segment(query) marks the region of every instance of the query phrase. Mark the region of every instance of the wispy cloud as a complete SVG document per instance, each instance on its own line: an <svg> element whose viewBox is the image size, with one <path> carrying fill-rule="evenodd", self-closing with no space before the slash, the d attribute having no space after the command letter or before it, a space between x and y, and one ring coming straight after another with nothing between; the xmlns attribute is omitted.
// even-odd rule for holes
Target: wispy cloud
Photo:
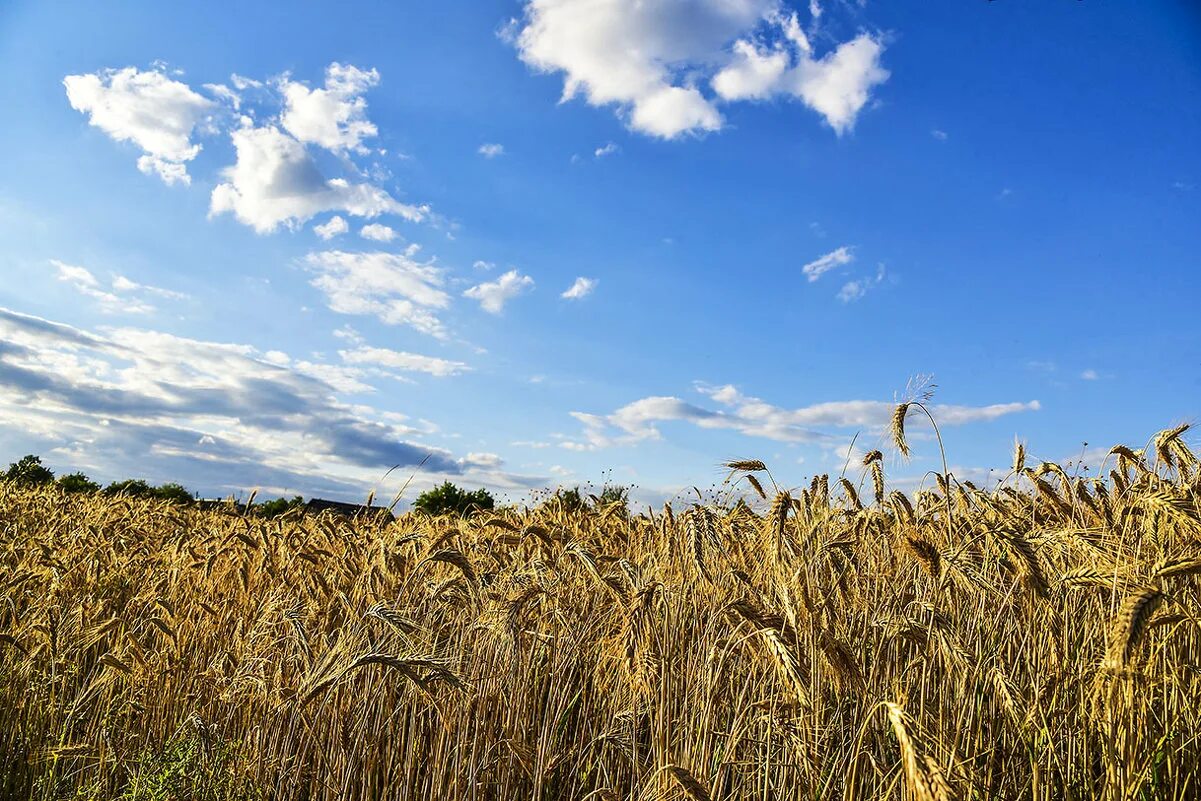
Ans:
<svg viewBox="0 0 1201 801"><path fill-rule="evenodd" d="M58 279L66 283L79 293L96 301L100 312L108 314L148 314L156 309L146 298L150 296L171 300L182 300L188 296L179 292L136 282L122 275L114 275L106 285L89 270L80 266L68 264L58 260L51 260L50 264L56 269Z"/></svg>
<svg viewBox="0 0 1201 801"><path fill-rule="evenodd" d="M439 377L453 376L461 374L471 369L466 363L418 354L362 345L351 350L342 350L338 353L347 364L378 366L408 372L419 372Z"/></svg>
<svg viewBox="0 0 1201 801"><path fill-rule="evenodd" d="M881 264L877 269L875 276L859 278L845 283L839 291L836 297L844 303L856 302L869 292L883 283L886 278L887 272L885 266Z"/></svg>
<svg viewBox="0 0 1201 801"><path fill-rule="evenodd" d="M597 279L589 278L581 276L576 278L572 285L560 295L560 297L571 300L578 300L583 298L590 294L595 288L598 282Z"/></svg>
<svg viewBox="0 0 1201 801"><path fill-rule="evenodd" d="M824 274L837 267L849 264L854 261L853 246L842 246L804 265L801 270L811 283L821 278Z"/></svg>
<svg viewBox="0 0 1201 801"><path fill-rule="evenodd" d="M893 402L857 400L827 402L794 409L781 408L743 394L732 385L717 386L697 385L697 391L719 406L715 410L671 395L642 398L605 415L573 411L572 416L584 425L581 438L563 440L561 446L571 450L588 450L661 438L660 423L685 422L703 429L723 429L736 431L744 435L782 442L826 444L843 442L843 437L828 430L858 428L882 432L887 426L895 406ZM1039 410L1040 404L1036 401L1001 403L984 406L934 405L932 411L941 426L953 426L994 419L1008 414Z"/></svg>
<svg viewBox="0 0 1201 801"><path fill-rule="evenodd" d="M546 479L505 473L496 454L469 453L462 456L421 441L432 428L400 414L342 400L340 394L372 390L362 382L370 376L355 367L295 360L276 350L269 355L247 345L204 341L139 328L120 328L91 332L0 308L0 417L61 452L87 452L112 474L151 475L233 489L264 485L358 497L392 466L423 469L423 484L440 477L506 486L541 485ZM434 362L415 362L418 369L439 369ZM370 353L380 362L390 357Z"/></svg>
<svg viewBox="0 0 1201 801"><path fill-rule="evenodd" d="M503 145L498 143L487 143L481 145L478 149L478 153L488 159L496 158L505 154L505 149Z"/></svg>

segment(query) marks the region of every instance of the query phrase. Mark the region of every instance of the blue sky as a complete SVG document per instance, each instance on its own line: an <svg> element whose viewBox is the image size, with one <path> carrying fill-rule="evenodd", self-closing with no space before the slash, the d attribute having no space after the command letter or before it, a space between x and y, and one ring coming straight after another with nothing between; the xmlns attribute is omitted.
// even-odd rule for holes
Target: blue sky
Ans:
<svg viewBox="0 0 1201 801"><path fill-rule="evenodd" d="M1201 197L1201 15L1190 2L785 3L768 0L557 0L394 4L38 3L17 1L0 7L0 153L0 458L36 451L55 469L179 481L208 496L251 489L358 499L376 485L384 495L416 470L415 489L447 478L519 500L538 487L613 479L653 501L720 480L723 458L764 458L785 485L843 466L852 437L858 452L879 445L890 406L914 375L933 374L951 463L966 478L1006 464L1016 435L1040 458L1099 461L1106 448L1197 417L1201 367L1197 319ZM916 455L890 472L915 478L938 464L936 450L915 421Z"/></svg>

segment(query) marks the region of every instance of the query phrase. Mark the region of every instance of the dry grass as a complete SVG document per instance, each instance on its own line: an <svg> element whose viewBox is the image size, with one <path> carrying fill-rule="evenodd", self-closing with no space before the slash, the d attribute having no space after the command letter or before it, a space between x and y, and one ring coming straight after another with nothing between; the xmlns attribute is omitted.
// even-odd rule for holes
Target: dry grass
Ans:
<svg viewBox="0 0 1201 801"><path fill-rule="evenodd" d="M557 505L452 520L407 515L387 526L328 517L267 520L152 502L0 486L0 796L7 798L537 799L1194 798L1201 792L1200 512L1197 460L1173 428L1144 452L1115 448L1115 470L1104 483L1070 476L1056 465L1028 468L1021 447L1005 484L986 492L946 476L911 497L885 487L881 454L869 454L858 477L829 497L830 479L767 496L759 477L744 484L771 501L759 515L740 502L631 517L618 507L566 513ZM736 475L766 472L761 461L730 462ZM893 421L898 444L904 442L903 411Z"/></svg>

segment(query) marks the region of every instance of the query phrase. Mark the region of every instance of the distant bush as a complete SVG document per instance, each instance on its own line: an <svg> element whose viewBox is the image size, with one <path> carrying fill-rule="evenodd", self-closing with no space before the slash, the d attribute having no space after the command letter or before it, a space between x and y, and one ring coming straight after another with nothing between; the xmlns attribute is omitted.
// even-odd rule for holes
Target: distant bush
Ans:
<svg viewBox="0 0 1201 801"><path fill-rule="evenodd" d="M166 483L157 487L152 490L153 495L158 498L179 503L189 503L193 501L191 493L184 487L177 483Z"/></svg>
<svg viewBox="0 0 1201 801"><path fill-rule="evenodd" d="M567 488L560 488L548 499L547 503L556 504L564 511L570 513L585 511L591 507L600 508L605 508L612 504L617 503L626 506L628 499L628 488L617 485L605 485L599 495L589 494L585 495L579 487Z"/></svg>
<svg viewBox="0 0 1201 801"><path fill-rule="evenodd" d="M284 514L296 508L303 506L305 502L302 496L297 495L290 499L281 497L258 504L254 509L259 516L267 518L273 518Z"/></svg>
<svg viewBox="0 0 1201 801"><path fill-rule="evenodd" d="M137 498L144 497L150 497L153 493L154 488L147 482L141 479L126 479L119 481L115 481L109 484L103 491L105 495L120 495Z"/></svg>
<svg viewBox="0 0 1201 801"><path fill-rule="evenodd" d="M27 485L39 485L52 483L54 479L54 475L52 471L42 465L41 459L37 456L30 454L23 457L16 462L12 463L3 475L3 479Z"/></svg>
<svg viewBox="0 0 1201 801"><path fill-rule="evenodd" d="M459 488L448 481L419 495L414 503L414 509L431 515L454 514L465 516L474 511L494 509L494 499L488 491L482 488L472 492Z"/></svg>
<svg viewBox="0 0 1201 801"><path fill-rule="evenodd" d="M188 490L178 483L166 483L157 487L151 485L143 479L127 479L111 483L102 491L107 495L118 495L135 498L157 498L178 503L189 503L193 501L192 496Z"/></svg>
<svg viewBox="0 0 1201 801"><path fill-rule="evenodd" d="M69 493L92 492L96 492L101 489L100 485L81 472L77 472L61 476L57 480L58 487Z"/></svg>

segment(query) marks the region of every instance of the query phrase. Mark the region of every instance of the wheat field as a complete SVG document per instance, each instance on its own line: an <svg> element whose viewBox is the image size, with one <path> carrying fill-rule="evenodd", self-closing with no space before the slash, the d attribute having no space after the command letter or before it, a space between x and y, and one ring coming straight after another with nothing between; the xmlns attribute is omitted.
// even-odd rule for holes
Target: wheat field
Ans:
<svg viewBox="0 0 1201 801"><path fill-rule="evenodd" d="M554 502L451 519L406 514L389 523L322 515L266 519L155 501L0 485L0 794L13 799L695 799L1186 799L1198 797L1201 760L1201 489L1198 460L1181 439L1184 426L1159 433L1141 450L1114 448L1099 479L1073 475L1055 463L1028 463L1019 446L1010 475L986 489L938 473L909 495L890 487L883 455L875 450L845 473L785 491L759 461L733 461L723 498L638 514L618 505L569 510ZM905 411L901 409L894 434L903 452Z"/></svg>

